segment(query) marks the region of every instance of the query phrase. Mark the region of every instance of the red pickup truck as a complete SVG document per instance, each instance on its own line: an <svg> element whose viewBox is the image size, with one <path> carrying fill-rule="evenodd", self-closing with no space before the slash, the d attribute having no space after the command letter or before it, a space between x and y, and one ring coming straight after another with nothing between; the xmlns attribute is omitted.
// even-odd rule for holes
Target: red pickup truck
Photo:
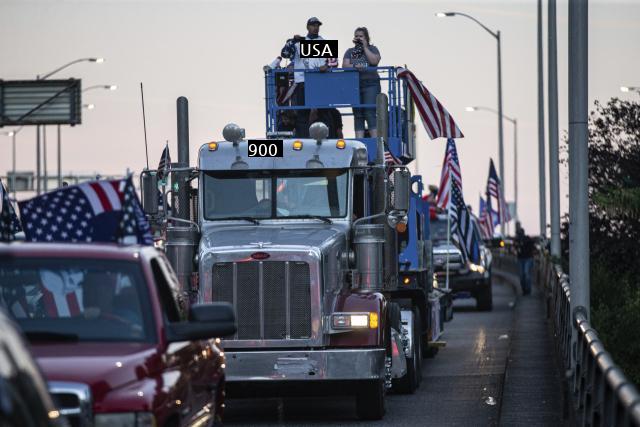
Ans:
<svg viewBox="0 0 640 427"><path fill-rule="evenodd" d="M157 426L208 425L221 423L224 404L225 358L216 338L234 334L236 328L233 307L223 304L201 304L182 309L178 280L164 255L151 247L103 245L14 243L0 245L0 302L23 330L48 383L50 392L61 414L67 417L73 426Z"/></svg>

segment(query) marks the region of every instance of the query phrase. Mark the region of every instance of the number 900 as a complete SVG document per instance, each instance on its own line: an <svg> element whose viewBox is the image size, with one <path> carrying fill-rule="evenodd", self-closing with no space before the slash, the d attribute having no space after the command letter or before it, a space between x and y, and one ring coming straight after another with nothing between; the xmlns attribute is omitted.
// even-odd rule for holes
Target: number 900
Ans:
<svg viewBox="0 0 640 427"><path fill-rule="evenodd" d="M271 140L269 141L249 141L248 146L248 151L249 157L282 157L282 140Z"/></svg>

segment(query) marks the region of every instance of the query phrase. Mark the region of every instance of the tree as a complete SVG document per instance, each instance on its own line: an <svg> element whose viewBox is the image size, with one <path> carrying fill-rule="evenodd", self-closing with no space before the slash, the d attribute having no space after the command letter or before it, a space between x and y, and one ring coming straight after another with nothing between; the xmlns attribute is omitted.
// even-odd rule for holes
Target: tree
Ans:
<svg viewBox="0 0 640 427"><path fill-rule="evenodd" d="M592 321L606 346L616 361L633 381L640 384L640 367L637 363L640 357L640 257L640 103L613 98L605 106L597 102L590 116L589 135L589 212L591 275L591 293ZM565 236L568 229L566 222L562 228Z"/></svg>

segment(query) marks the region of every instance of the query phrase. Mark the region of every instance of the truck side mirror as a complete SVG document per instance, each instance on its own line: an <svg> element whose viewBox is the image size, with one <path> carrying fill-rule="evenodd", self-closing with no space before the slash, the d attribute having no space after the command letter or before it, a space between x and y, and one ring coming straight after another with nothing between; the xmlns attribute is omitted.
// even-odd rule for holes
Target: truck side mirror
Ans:
<svg viewBox="0 0 640 427"><path fill-rule="evenodd" d="M148 215L157 215L159 208L159 198L157 174L153 171L146 170L141 173L141 185L140 183L143 212Z"/></svg>

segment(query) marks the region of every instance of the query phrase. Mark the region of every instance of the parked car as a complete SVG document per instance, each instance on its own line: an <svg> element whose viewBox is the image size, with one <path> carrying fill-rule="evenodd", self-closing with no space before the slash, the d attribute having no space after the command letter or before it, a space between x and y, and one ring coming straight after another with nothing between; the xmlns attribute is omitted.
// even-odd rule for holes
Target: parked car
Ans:
<svg viewBox="0 0 640 427"><path fill-rule="evenodd" d="M185 314L176 303L180 297L177 279L164 255L151 247L120 247L113 245L12 243L0 246L0 288L3 304L24 332L47 381L58 410L75 426L178 426L195 424L208 425L221 422L224 405L225 359L218 338L235 332L235 320L232 306L223 303L194 305Z"/></svg>
<svg viewBox="0 0 640 427"><path fill-rule="evenodd" d="M4 427L47 427L63 425L60 421L60 414L56 409L47 389L47 385L38 367L33 359L21 334L16 324L0 308L0 425Z"/></svg>
<svg viewBox="0 0 640 427"><path fill-rule="evenodd" d="M476 299L476 306L479 311L492 311L492 275L491 271L492 261L491 251L481 237L479 230L477 219L472 216L472 221L476 238L479 243L480 255L480 262L476 264L466 261L460 249L454 245L452 240L447 238L448 223L446 215L438 214L431 217L431 228L433 247L434 270L440 287L445 286L447 266L448 261L449 281L449 287L458 297L468 295Z"/></svg>

